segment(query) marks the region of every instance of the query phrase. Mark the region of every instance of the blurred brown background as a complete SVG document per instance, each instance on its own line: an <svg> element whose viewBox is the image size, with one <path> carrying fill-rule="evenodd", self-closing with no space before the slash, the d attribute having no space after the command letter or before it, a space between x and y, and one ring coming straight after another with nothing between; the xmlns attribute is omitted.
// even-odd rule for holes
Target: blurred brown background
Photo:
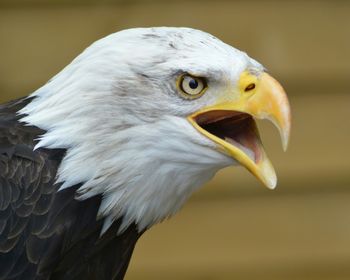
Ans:
<svg viewBox="0 0 350 280"><path fill-rule="evenodd" d="M29 94L60 70L93 41L120 29L143 26L186 26L205 30L241 49L264 64L268 69L284 86L290 97L293 113L293 127L290 149L283 154L277 132L270 124L263 123L262 133L265 145L279 175L279 186L274 192L264 189L247 171L240 168L230 168L220 172L210 184L197 193L177 216L147 232L138 244L126 279L270 279L350 279L350 95L349 91L350 67L350 1L223 1L193 0L185 1L135 0L131 1L93 0L0 0L0 102Z"/></svg>

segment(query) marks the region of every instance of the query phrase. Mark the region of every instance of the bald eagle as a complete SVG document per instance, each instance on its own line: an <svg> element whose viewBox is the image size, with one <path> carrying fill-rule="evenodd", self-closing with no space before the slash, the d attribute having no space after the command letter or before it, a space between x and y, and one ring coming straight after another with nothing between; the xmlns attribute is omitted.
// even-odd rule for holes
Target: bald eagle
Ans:
<svg viewBox="0 0 350 280"><path fill-rule="evenodd" d="M267 73L262 65L244 53L224 43L210 34L195 29L159 27L130 29L115 33L95 42L46 84L27 97L0 105L0 279L123 279L136 242L143 233L153 225L175 214L194 191L213 177L219 169L238 164L245 167L270 189L276 186L275 172L263 149L254 119L268 119L276 125L280 132L284 149L286 149L290 130L290 110L286 95L280 84Z"/></svg>

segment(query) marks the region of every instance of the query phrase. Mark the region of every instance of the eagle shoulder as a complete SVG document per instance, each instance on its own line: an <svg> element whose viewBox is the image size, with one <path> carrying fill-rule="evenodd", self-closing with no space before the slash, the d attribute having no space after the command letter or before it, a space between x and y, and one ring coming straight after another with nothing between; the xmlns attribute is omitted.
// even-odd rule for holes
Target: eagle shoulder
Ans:
<svg viewBox="0 0 350 280"><path fill-rule="evenodd" d="M116 235L121 221L116 221L108 231L101 237L102 220L96 220L98 210L101 200L101 196L96 196L83 201L75 201L75 191L80 185L58 192L60 185L55 183L56 174L66 150L58 149L40 149L34 150L36 140L44 131L36 127L23 125L19 120L20 116L16 113L31 100L21 99L0 106L0 279L123 279L136 242L141 234L137 230L135 225L130 226L122 235Z"/></svg>

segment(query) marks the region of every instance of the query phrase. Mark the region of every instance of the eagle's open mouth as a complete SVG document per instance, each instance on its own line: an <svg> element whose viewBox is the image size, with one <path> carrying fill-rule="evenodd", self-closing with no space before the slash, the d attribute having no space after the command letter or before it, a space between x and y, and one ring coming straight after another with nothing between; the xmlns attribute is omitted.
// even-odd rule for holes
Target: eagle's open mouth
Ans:
<svg viewBox="0 0 350 280"><path fill-rule="evenodd" d="M197 112L188 117L189 122L202 134L217 144L218 144L217 148L222 152L231 157L251 172L268 187L272 189L276 186L277 181L275 172L272 165L267 156L262 145L257 127L253 116L250 114L235 110L216 109L210 110L211 109L200 112Z"/></svg>
<svg viewBox="0 0 350 280"><path fill-rule="evenodd" d="M215 110L200 114L194 117L194 120L200 127L211 135L213 139L218 138L240 150L251 159L254 163L258 163L262 157L262 145L256 124L252 116L246 113L234 111L219 110Z"/></svg>
<svg viewBox="0 0 350 280"><path fill-rule="evenodd" d="M280 133L284 150L287 148L290 131L291 121L290 110L287 97L281 85L267 73L262 73L257 76L245 71L241 75L236 91L232 94L232 90L227 91L229 95L218 98L217 103L203 108L188 116L187 119L194 128L204 136L216 143L216 149L232 158L246 168L260 180L264 184L271 189L275 188L277 182L277 178L274 169L263 148L255 121L255 119L266 119L272 122L278 129ZM256 87L248 88L253 83Z"/></svg>

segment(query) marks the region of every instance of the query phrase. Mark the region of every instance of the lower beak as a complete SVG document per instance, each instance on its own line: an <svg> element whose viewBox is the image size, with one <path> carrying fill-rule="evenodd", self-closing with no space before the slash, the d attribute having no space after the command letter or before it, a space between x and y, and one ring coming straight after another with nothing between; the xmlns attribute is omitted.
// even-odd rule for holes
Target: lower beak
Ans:
<svg viewBox="0 0 350 280"><path fill-rule="evenodd" d="M265 152L260 139L258 130L254 119L268 119L278 128L281 137L284 150L287 148L291 124L290 106L286 95L282 87L276 80L266 73L262 73L258 78L248 72L243 72L239 81L240 89L239 98L225 97L225 101L201 110L187 117L191 124L201 133L216 143L221 151L233 158L245 167L270 189L274 189L277 183L277 178L273 167Z"/></svg>

